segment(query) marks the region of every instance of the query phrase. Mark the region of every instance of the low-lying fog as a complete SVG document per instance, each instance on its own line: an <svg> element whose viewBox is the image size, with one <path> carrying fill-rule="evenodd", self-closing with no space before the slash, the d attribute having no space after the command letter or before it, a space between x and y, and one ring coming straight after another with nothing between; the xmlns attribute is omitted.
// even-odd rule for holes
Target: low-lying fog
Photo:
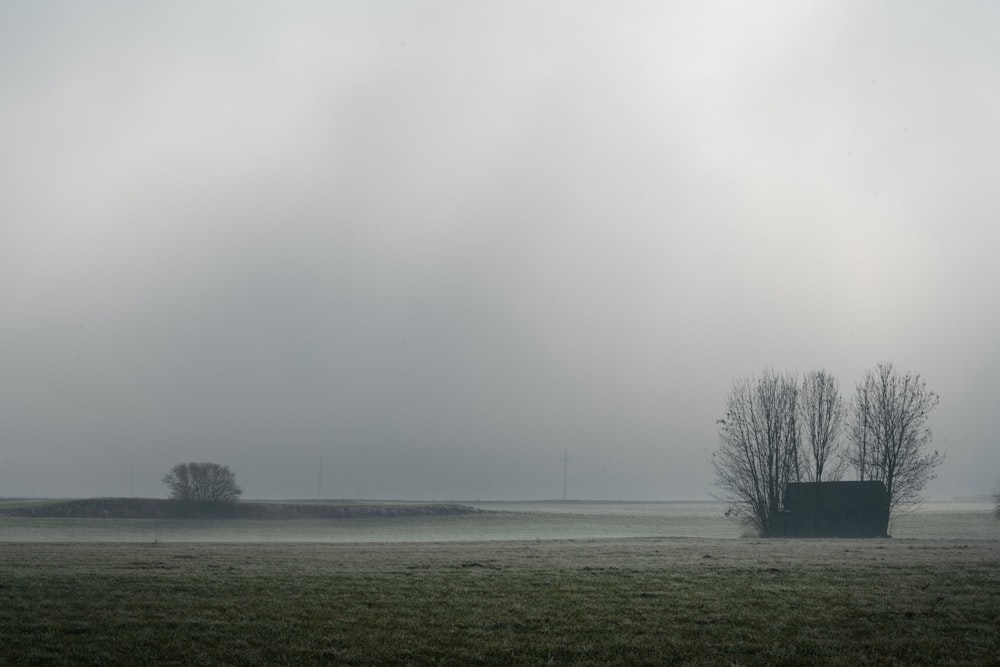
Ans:
<svg viewBox="0 0 1000 667"><path fill-rule="evenodd" d="M0 541L17 542L182 542L195 541L222 542L396 542L529 540L664 537L731 539L750 535L740 522L725 516L725 504L710 502L652 503L509 503L493 502L474 504L486 513L462 515L365 518L361 519L238 521L197 520L33 519L0 517ZM999 529L989 503L928 503L916 511L896 518L889 525L893 538L950 539L996 539Z"/></svg>

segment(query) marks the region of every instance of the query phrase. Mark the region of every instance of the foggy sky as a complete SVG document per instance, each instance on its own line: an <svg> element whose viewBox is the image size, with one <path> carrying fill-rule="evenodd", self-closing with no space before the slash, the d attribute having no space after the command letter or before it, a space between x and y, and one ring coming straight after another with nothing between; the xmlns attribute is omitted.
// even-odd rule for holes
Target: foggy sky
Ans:
<svg viewBox="0 0 1000 667"><path fill-rule="evenodd" d="M713 493L710 455L718 443L716 421L734 380L770 369L795 372L827 368L848 397L865 370L884 360L921 375L942 398L929 423L947 459L925 494L932 498L988 493L1000 476L996 431L1000 287L997 168L1000 161L999 6L989 2L542 2L0 2L0 496L166 495L162 475L180 460L218 461L233 468L248 498L524 499L561 497L566 452L570 498L696 499Z"/></svg>

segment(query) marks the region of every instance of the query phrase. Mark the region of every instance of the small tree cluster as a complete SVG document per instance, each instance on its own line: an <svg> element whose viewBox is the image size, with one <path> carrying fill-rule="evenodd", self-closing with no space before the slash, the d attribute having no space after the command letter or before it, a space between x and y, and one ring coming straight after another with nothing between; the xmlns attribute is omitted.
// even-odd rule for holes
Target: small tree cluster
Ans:
<svg viewBox="0 0 1000 667"><path fill-rule="evenodd" d="M919 501L921 491L944 456L936 451L927 452L933 436L926 425L928 414L938 404L938 396L928 390L919 375L898 373L892 365L883 363L865 374L849 407L845 406L835 378L825 371L811 371L799 382L795 376L766 372L758 379L737 380L727 398L725 417L720 420L720 445L713 457L716 484L727 501L764 537L780 532L779 513L783 509L785 488L788 482L838 480L852 466L860 480L883 481L887 494L886 515ZM846 428L850 447L844 448L839 438Z"/></svg>
<svg viewBox="0 0 1000 667"><path fill-rule="evenodd" d="M172 499L184 501L203 502L236 502L243 490L236 484L235 475L227 466L208 462L177 463L162 480L170 490Z"/></svg>

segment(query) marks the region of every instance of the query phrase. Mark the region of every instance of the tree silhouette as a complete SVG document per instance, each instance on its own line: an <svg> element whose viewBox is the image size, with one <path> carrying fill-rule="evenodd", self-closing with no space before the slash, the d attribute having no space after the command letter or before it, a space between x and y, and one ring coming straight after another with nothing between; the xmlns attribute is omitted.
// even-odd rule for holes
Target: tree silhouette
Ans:
<svg viewBox="0 0 1000 667"><path fill-rule="evenodd" d="M886 516L919 502L922 490L945 457L937 451L928 451L932 440L932 433L926 425L929 413L939 402L938 395L928 390L919 374L899 373L891 363L879 363L874 370L869 370L857 388L851 407L849 434L850 445L849 460L861 480L878 480L886 484Z"/></svg>
<svg viewBox="0 0 1000 667"><path fill-rule="evenodd" d="M731 503L754 527L761 536L771 536L781 533L781 513L786 484L800 479L800 431L797 406L798 386L794 376L765 372L759 380L745 379L735 383L727 398L726 417L719 420L720 447L713 456L716 484L723 492L722 499Z"/></svg>
<svg viewBox="0 0 1000 667"><path fill-rule="evenodd" d="M210 502L236 502L243 490L236 484L235 475L227 466L209 462L177 463L163 479L171 492L171 498L183 501Z"/></svg>
<svg viewBox="0 0 1000 667"><path fill-rule="evenodd" d="M840 457L839 440L845 421L845 410L836 379L825 370L808 372L801 383L798 403L800 424L802 428L802 474L805 480L817 482L841 479L845 461Z"/></svg>

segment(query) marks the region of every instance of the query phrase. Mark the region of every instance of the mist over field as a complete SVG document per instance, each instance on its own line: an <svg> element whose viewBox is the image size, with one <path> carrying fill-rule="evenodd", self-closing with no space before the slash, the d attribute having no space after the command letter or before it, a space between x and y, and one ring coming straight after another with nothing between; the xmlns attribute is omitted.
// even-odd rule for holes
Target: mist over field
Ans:
<svg viewBox="0 0 1000 667"><path fill-rule="evenodd" d="M828 369L848 397L866 370L883 360L919 374L942 399L928 421L945 461L924 493L932 499L989 494L1000 476L994 426L1000 359L999 191L992 182L1000 152L1000 45L994 36L1000 9L995 3L602 2L406 3L46 1L0 5L0 497L166 496L161 477L178 461L216 461L233 468L246 498L539 499L568 498L705 499L712 493L711 453L718 446L717 422L734 379L762 372Z"/></svg>
<svg viewBox="0 0 1000 667"><path fill-rule="evenodd" d="M493 501L429 510L424 503L382 506L374 502L348 505L345 513L219 517L211 518L122 516L123 512L59 517L67 508L57 506L55 512L12 514L11 503L0 502L0 543L120 543L124 544L177 543L369 543L476 542L493 543L527 541L684 539L735 540L754 536L751 526L727 514L724 503L699 501L667 502L629 502ZM918 510L892 519L890 535L898 540L996 540L1000 532L990 503L928 502ZM834 541L827 548L836 550Z"/></svg>

